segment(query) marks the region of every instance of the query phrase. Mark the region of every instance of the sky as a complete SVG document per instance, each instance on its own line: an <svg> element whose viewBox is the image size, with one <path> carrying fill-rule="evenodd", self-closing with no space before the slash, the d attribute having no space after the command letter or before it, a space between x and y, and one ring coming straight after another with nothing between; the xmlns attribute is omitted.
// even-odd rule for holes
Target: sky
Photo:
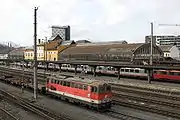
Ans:
<svg viewBox="0 0 180 120"><path fill-rule="evenodd" d="M51 36L51 25L57 25L62 26L67 25L71 25L71 40L80 40L85 39L89 40L93 42L110 41L118 41L125 40L129 43L144 42L145 36L150 34L150 23L153 22L154 24L154 34L159 35L176 35L180 34L180 26L161 26L158 24L180 24L180 0L0 0L0 43L5 42L11 41L16 44L21 45L29 46L33 45L33 34L34 11L34 7L38 7L37 16L37 29L38 39L43 39Z"/></svg>

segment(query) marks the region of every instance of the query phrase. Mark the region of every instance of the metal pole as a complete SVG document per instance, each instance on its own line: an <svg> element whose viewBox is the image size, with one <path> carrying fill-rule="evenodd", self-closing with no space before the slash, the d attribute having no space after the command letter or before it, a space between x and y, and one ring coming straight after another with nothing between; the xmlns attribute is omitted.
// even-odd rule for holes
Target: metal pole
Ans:
<svg viewBox="0 0 180 120"><path fill-rule="evenodd" d="M22 70L23 74L22 80L21 84L22 82L21 86L22 94L24 91L24 63L23 61L23 66Z"/></svg>
<svg viewBox="0 0 180 120"><path fill-rule="evenodd" d="M46 59L45 59L47 62L47 37L45 37L46 39L45 38L46 42Z"/></svg>
<svg viewBox="0 0 180 120"><path fill-rule="evenodd" d="M46 64L45 59L45 46L46 42L44 40L44 65L43 63L44 67L44 81L45 79L45 62Z"/></svg>
<svg viewBox="0 0 180 120"><path fill-rule="evenodd" d="M151 23L151 48L150 53L151 51L150 55L151 53L150 58L150 65L154 64L153 63L153 41L154 43L153 38L153 23Z"/></svg>
<svg viewBox="0 0 180 120"><path fill-rule="evenodd" d="M153 65L153 41L154 43L153 39L154 41L153 36L153 23L151 23L151 43L150 56L150 65ZM151 83L151 79L153 70L148 70L148 83Z"/></svg>
<svg viewBox="0 0 180 120"><path fill-rule="evenodd" d="M36 16L37 18L37 13L38 7L35 7L34 10L34 98L36 101L37 97L37 90L38 86L37 77L37 20Z"/></svg>

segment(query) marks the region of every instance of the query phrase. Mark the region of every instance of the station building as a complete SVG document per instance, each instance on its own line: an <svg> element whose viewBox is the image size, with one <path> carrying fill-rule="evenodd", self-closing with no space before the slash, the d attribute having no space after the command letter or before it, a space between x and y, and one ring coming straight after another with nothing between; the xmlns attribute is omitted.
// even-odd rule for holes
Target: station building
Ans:
<svg viewBox="0 0 180 120"><path fill-rule="evenodd" d="M118 43L109 43L111 42L104 44L89 44L91 43L85 44L77 44L77 45L64 50L59 55L62 57L59 59L64 60L77 60L104 61L109 61L124 62L128 62L138 64L143 64L144 62L149 63L150 55L150 43L146 44L142 43L126 44ZM160 61L164 59L164 56L163 52L158 46L154 45L153 46L153 54L154 52L153 59L155 61Z"/></svg>

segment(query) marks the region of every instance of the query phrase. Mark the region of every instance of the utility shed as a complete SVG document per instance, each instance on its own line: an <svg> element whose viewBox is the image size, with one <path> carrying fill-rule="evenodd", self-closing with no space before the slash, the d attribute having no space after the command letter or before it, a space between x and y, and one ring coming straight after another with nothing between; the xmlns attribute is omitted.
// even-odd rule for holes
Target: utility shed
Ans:
<svg viewBox="0 0 180 120"><path fill-rule="evenodd" d="M89 44L79 45L77 44L76 46L66 49L60 53L61 57L61 60L86 60L93 61L111 61L128 62L140 64L142 64L144 60L148 62L150 57L150 44L137 43L135 44L112 44L108 43L106 44ZM157 46L153 45L154 60L159 60L163 58L163 53L161 49Z"/></svg>

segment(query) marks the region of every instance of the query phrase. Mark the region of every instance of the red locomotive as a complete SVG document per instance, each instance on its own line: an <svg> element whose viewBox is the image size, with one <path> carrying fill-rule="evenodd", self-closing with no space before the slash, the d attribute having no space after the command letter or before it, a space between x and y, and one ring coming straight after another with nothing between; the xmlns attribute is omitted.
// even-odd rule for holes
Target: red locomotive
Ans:
<svg viewBox="0 0 180 120"><path fill-rule="evenodd" d="M48 94L49 93L59 97L62 99L64 99L74 103L77 103L85 105L92 108L96 108L98 110L107 109L111 108L112 95L111 86L108 84L101 81L94 80L90 80L85 78L75 77L63 77L65 78L52 76L47 78L46 86L46 90Z"/></svg>

